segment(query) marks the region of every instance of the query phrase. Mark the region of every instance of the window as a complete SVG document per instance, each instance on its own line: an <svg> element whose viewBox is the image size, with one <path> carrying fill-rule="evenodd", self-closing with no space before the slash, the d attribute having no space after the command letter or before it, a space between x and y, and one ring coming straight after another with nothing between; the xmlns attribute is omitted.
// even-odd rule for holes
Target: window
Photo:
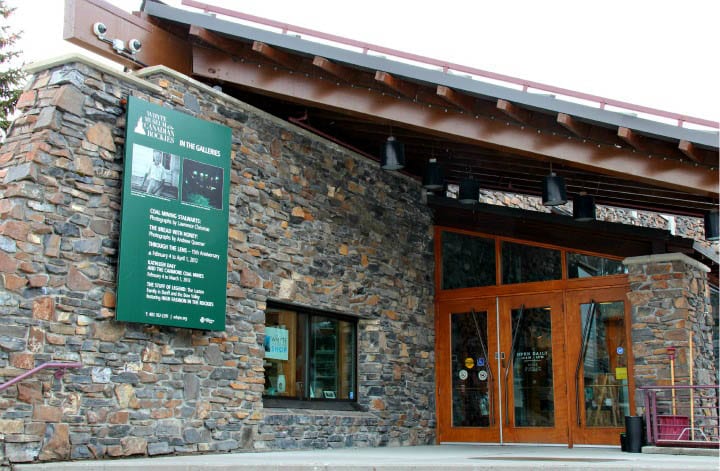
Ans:
<svg viewBox="0 0 720 471"><path fill-rule="evenodd" d="M525 283L529 282L559 280L562 276L561 252L557 250L510 242L502 242L502 284Z"/></svg>
<svg viewBox="0 0 720 471"><path fill-rule="evenodd" d="M269 305L266 314L266 326L264 346L265 352L265 380L264 397L278 399L334 401L356 401L356 353L357 321L351 318L309 309L274 303Z"/></svg>
<svg viewBox="0 0 720 471"><path fill-rule="evenodd" d="M490 286L496 285L495 239L477 237L453 232L445 231L442 234L442 289L449 289Z"/></svg>
<svg viewBox="0 0 720 471"><path fill-rule="evenodd" d="M571 252L567 252L567 260L568 278L580 278L602 276L621 274L626 274L627 270L621 261L614 260L602 257L587 255Z"/></svg>

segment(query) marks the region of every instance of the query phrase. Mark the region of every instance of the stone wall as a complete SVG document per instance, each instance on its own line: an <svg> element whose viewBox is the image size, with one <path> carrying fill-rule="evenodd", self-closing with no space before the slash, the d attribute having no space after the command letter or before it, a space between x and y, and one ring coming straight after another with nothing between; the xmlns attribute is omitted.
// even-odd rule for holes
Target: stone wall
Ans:
<svg viewBox="0 0 720 471"><path fill-rule="evenodd" d="M162 68L148 69L132 77L74 56L61 62L38 65L17 106L20 112L0 153L0 381L5 381L47 361L81 361L83 366L58 379L44 372L0 393L0 463L260 449L428 444L435 440L432 221L419 184L398 174L381 171L378 165L192 80ZM233 128L227 294L227 329L221 333L115 322L114 309L125 120L124 100L129 94ZM309 411L262 408L264 311L269 298L358 316L359 412Z"/></svg>
<svg viewBox="0 0 720 471"><path fill-rule="evenodd" d="M717 372L717 360L714 355L712 331L714 321L711 314L709 286L707 280L708 268L683 254L665 254L629 258L624 261L629 271L630 291L628 296L632 309L632 346L633 350L635 386L671 385L671 373L667 347L675 347L675 376L679 384L688 384L690 373L689 338L693 337L693 382L697 385L716 384ZM643 395L636 390L636 406L643 406Z"/></svg>

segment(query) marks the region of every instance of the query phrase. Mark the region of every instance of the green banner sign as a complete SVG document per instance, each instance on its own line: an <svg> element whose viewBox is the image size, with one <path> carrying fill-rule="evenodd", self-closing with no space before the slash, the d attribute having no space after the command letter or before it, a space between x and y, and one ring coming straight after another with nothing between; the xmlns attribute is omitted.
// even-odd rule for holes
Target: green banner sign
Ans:
<svg viewBox="0 0 720 471"><path fill-rule="evenodd" d="M225 330L228 228L231 149L231 128L202 120L150 103L131 96L128 104L117 295L117 320L209 330Z"/></svg>

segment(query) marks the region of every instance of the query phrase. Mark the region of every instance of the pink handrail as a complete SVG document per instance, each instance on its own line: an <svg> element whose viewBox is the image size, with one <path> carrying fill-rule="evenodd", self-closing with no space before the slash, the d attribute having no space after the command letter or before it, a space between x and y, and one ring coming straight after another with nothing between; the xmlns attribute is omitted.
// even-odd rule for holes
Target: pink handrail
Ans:
<svg viewBox="0 0 720 471"><path fill-rule="evenodd" d="M470 74L522 86L524 91L531 88L597 103L601 109L610 106L675 120L680 128L686 123L690 123L720 129L720 122L690 116L612 99L593 94L589 94L497 73L405 52L343 37L307 28L252 15L221 7L207 4L194 0L182 0L183 5L203 10L209 13L215 13L280 29L284 35L291 31L305 35L362 49L364 53L371 51L421 63L441 67L444 72L451 70Z"/></svg>
<svg viewBox="0 0 720 471"><path fill-rule="evenodd" d="M46 362L0 385L0 392L19 382L37 373L42 370L51 368L58 369L54 374L57 379L64 375L66 369L73 368L78 368L82 367L82 363L78 362Z"/></svg>

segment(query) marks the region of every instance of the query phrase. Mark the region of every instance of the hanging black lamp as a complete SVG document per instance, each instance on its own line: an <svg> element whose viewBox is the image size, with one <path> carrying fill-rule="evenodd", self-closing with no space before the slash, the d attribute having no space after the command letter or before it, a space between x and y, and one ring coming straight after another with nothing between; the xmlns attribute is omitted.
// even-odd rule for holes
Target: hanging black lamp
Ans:
<svg viewBox="0 0 720 471"><path fill-rule="evenodd" d="M710 241L716 241L720 240L719 218L719 214L718 209L713 209L705 214L704 219L705 236L705 240Z"/></svg>
<svg viewBox="0 0 720 471"><path fill-rule="evenodd" d="M567 203L566 189L565 185L564 178L556 175L554 172L552 172L544 178L542 192L542 203L546 206L557 206Z"/></svg>
<svg viewBox="0 0 720 471"><path fill-rule="evenodd" d="M392 136L387 138L381 150L381 168L385 170L399 170L404 168L405 162L404 145L398 141Z"/></svg>
<svg viewBox="0 0 720 471"><path fill-rule="evenodd" d="M584 222L596 220L596 210L594 197L582 191L573 201L573 218L577 221Z"/></svg>
<svg viewBox="0 0 720 471"><path fill-rule="evenodd" d="M468 178L461 181L459 188L458 201L463 204L473 204L479 202L479 196L480 186L479 182L471 178Z"/></svg>
<svg viewBox="0 0 720 471"><path fill-rule="evenodd" d="M442 169L439 164L435 158L430 158L427 165L423 179L423 187L431 191L440 190L444 187L443 177L442 173Z"/></svg>

